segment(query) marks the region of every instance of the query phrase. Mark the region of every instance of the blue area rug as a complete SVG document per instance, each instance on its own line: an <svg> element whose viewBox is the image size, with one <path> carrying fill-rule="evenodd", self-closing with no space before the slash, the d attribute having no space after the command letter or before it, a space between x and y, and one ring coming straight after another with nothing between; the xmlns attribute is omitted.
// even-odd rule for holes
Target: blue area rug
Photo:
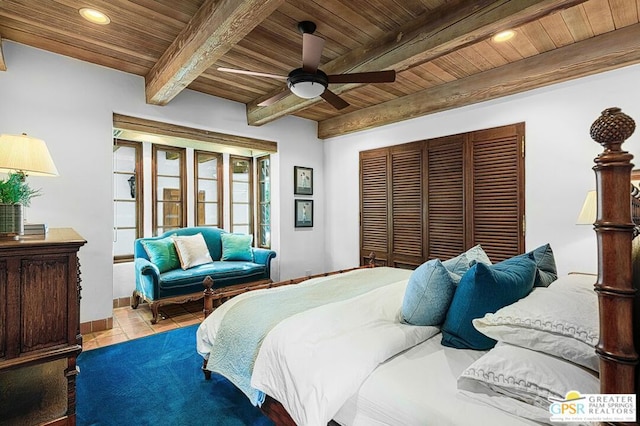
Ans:
<svg viewBox="0 0 640 426"><path fill-rule="evenodd" d="M201 370L202 358L197 354L195 335L198 325L194 325L98 349L82 352L76 362L81 371L77 378L77 422L78 426L93 425L130 425L183 426L210 425L231 426L248 425L265 426L274 424L251 404L246 396L222 376L213 374L210 381L205 380Z"/></svg>

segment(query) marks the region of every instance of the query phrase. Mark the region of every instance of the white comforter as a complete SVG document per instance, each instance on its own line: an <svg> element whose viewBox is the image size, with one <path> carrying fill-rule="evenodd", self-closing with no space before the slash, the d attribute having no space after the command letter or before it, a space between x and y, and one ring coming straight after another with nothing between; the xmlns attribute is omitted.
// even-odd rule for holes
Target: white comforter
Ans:
<svg viewBox="0 0 640 426"><path fill-rule="evenodd" d="M407 280L402 280L353 298L321 306L293 316L279 323L265 338L256 359L250 384L281 402L298 425L326 425L350 396L355 393L366 378L380 363L438 333L438 327L419 327L402 324L398 319Z"/></svg>
<svg viewBox="0 0 640 426"><path fill-rule="evenodd" d="M375 368L382 362L438 333L437 327L418 327L400 323L399 315L406 285L412 271L379 267L313 279L297 285L247 292L228 301L214 311L200 326L197 333L197 348L199 353L209 360L207 368L225 375L257 405L262 402L265 393L280 401L299 425L325 425Z"/></svg>

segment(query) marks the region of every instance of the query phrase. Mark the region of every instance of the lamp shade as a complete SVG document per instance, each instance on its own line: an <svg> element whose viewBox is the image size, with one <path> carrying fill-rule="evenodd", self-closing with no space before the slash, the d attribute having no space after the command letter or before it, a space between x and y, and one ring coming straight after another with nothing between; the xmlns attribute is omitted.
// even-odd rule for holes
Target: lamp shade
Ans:
<svg viewBox="0 0 640 426"><path fill-rule="evenodd" d="M19 135L12 135L2 134L0 137L0 172L22 172L28 175L37 176L57 176L58 172L45 143L43 140L31 137L25 134Z"/></svg>
<svg viewBox="0 0 640 426"><path fill-rule="evenodd" d="M597 214L597 194L595 190L588 192L585 199L583 206L577 220L577 224L588 224L592 225L595 223Z"/></svg>

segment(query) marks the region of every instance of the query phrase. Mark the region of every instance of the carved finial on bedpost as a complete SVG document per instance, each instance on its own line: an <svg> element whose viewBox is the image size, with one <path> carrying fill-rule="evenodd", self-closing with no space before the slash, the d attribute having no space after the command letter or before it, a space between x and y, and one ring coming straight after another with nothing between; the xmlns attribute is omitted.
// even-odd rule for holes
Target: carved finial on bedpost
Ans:
<svg viewBox="0 0 640 426"><path fill-rule="evenodd" d="M598 278L595 289L598 294L600 313L600 335L596 350L600 358L600 373L601 393L635 393L635 367L638 362L638 355L634 349L633 310L635 292L632 280L632 240L634 236L634 226L631 216L631 202L630 185L633 155L622 150L622 143L634 133L636 123L619 108L607 108L591 126L590 136L604 147L604 151L593 161L597 164L593 167L596 175L597 199L597 216L594 228L597 235L598 249Z"/></svg>
<svg viewBox="0 0 640 426"><path fill-rule="evenodd" d="M209 314L213 311L213 297L214 293L212 289L213 283L213 279L208 275L203 282L203 286L205 287L204 294L204 309L203 307L204 318L207 318Z"/></svg>

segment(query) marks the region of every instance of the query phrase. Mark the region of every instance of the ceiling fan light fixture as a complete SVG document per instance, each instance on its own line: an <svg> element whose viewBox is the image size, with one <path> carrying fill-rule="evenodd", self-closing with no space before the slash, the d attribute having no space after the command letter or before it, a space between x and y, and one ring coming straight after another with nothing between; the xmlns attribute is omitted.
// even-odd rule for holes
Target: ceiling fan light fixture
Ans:
<svg viewBox="0 0 640 426"><path fill-rule="evenodd" d="M94 9L88 8L79 8L79 14L85 19L90 22L101 25L106 25L111 22L109 17L104 13Z"/></svg>
<svg viewBox="0 0 640 426"><path fill-rule="evenodd" d="M307 99L311 99L319 96L325 91L326 87L320 83L311 81L304 81L293 84L289 83L289 90L297 96L301 98Z"/></svg>
<svg viewBox="0 0 640 426"><path fill-rule="evenodd" d="M299 68L292 71L289 75L287 82L287 84L292 93L301 98L310 99L317 97L323 94L328 85L327 75L318 69L315 73L306 72Z"/></svg>

